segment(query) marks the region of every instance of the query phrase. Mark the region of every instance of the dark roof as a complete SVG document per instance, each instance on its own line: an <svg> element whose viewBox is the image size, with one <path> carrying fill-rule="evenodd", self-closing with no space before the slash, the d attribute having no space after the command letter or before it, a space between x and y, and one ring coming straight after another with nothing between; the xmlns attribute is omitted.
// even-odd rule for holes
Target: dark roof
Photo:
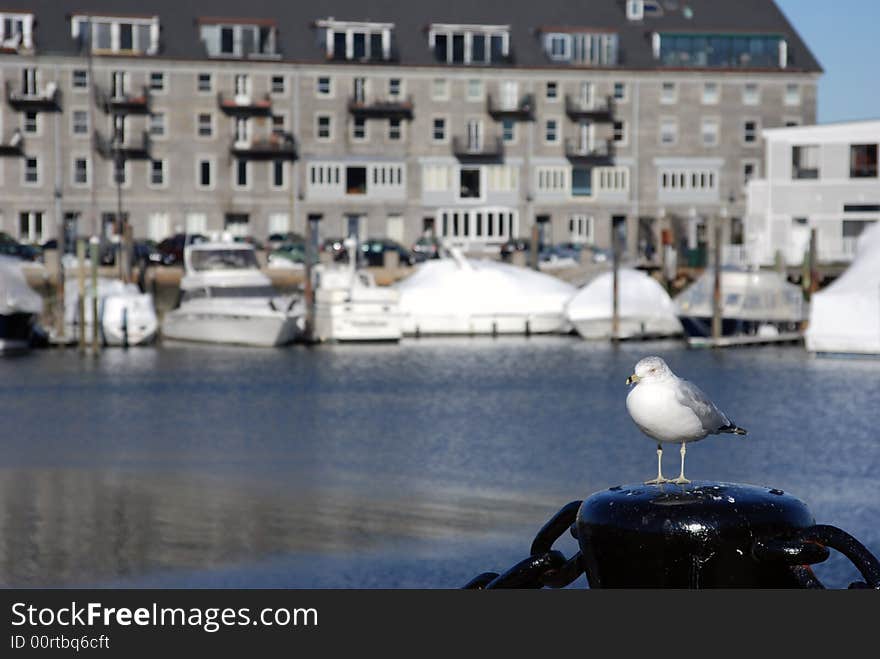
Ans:
<svg viewBox="0 0 880 659"><path fill-rule="evenodd" d="M198 18L230 17L273 20L279 29L279 49L284 61L325 62L313 23L332 16L337 20L391 22L395 23L394 41L401 65L434 65L424 29L431 23L510 25L513 65L530 67L551 65L541 48L536 34L542 26L580 26L615 31L620 35L621 67L634 69L659 68L652 56L650 34L655 31L742 32L782 34L787 38L792 70L820 72L820 65L773 0L660 0L664 15L633 23L626 19L624 0L446 0L428 3L423 0L193 0L30 0L20 2L36 14L35 42L39 54L78 54L77 44L71 36L70 15L85 13L112 15L159 15L161 30L161 57L202 60L206 56L198 36ZM692 18L685 17L684 7L690 7Z"/></svg>

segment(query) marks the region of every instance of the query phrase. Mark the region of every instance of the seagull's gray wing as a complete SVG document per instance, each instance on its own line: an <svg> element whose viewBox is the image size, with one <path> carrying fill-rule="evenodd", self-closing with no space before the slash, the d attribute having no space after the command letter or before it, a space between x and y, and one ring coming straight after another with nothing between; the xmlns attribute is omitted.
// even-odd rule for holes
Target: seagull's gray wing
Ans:
<svg viewBox="0 0 880 659"><path fill-rule="evenodd" d="M682 405L692 410L700 422L704 431L713 434L717 433L723 429L734 425L723 412L719 410L711 400L694 384L686 380L679 378L675 390L676 400Z"/></svg>

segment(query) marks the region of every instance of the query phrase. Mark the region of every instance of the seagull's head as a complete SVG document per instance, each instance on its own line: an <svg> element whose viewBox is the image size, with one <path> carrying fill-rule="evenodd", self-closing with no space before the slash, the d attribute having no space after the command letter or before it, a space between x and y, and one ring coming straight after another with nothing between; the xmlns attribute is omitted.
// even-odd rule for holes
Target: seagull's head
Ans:
<svg viewBox="0 0 880 659"><path fill-rule="evenodd" d="M673 374L662 358L654 356L644 358L637 363L635 367L634 372L626 381L626 385L636 384L642 381L658 381L666 378Z"/></svg>

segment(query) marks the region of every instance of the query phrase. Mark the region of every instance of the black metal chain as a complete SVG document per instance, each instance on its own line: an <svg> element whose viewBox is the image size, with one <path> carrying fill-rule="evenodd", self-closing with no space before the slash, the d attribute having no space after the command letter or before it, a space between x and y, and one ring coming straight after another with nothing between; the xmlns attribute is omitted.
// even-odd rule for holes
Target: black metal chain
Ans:
<svg viewBox="0 0 880 659"><path fill-rule="evenodd" d="M573 501L565 506L550 519L538 532L531 546L531 555L516 564L503 573L487 572L480 574L466 584L463 589L539 589L544 587L563 588L571 584L584 572L580 551L567 560L561 552L552 549L553 545L574 523L582 501Z"/></svg>

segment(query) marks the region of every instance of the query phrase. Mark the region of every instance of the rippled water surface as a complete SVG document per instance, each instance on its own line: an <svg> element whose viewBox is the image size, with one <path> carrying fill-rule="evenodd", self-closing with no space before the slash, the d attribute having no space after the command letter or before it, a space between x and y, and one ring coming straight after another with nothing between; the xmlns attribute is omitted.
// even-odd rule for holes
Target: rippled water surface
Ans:
<svg viewBox="0 0 880 659"><path fill-rule="evenodd" d="M330 346L269 351L184 345L106 352L95 360L72 351L46 351L0 362L0 584L9 586L456 587L481 571L504 569L527 554L532 535L562 504L616 484L641 481L655 473L654 445L636 430L625 411L625 379L640 356L659 353L681 375L696 382L751 434L745 439L712 437L688 450L688 475L693 478L752 483L781 488L805 501L819 521L844 527L880 555L880 360L815 360L796 347L691 352L674 343L607 345L560 338L407 341L398 346ZM838 557L816 570L829 585L844 586L857 575ZM666 455L667 473L676 470L678 454L674 449Z"/></svg>

